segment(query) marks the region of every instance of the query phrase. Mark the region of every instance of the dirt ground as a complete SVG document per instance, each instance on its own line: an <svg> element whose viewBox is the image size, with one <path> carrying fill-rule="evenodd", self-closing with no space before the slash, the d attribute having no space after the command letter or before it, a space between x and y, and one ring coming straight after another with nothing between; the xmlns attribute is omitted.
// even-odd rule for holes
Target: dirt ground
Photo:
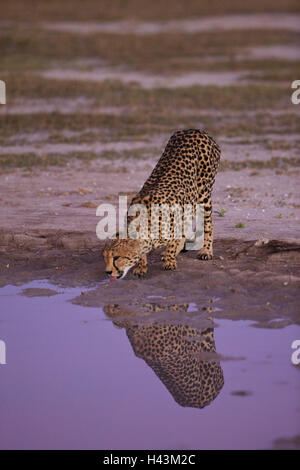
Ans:
<svg viewBox="0 0 300 470"><path fill-rule="evenodd" d="M193 302L206 308L221 298L222 308L215 310L215 316L239 319L254 319L258 326L277 328L293 323L299 323L300 245L298 241L300 208L299 193L299 106L291 104L291 82L299 77L299 21L294 11L262 13L257 9L254 13L240 12L240 17L227 12L205 18L164 18L165 23L151 16L133 20L108 17L109 22L92 22L93 17L78 25L77 21L59 22L46 14L30 28L26 14L16 24L8 13L1 39L6 49L1 73L7 84L7 104L0 108L1 133L0 166L0 285L21 284L34 279L49 279L56 284L96 288L74 300L83 305L129 304L140 303L149 296L158 296L164 304ZM206 129L216 138L222 149L222 164L214 187L215 256L213 261L198 261L194 252L179 255L179 269L173 273L162 271L159 252L151 254L149 272L143 280L136 280L131 273L122 281L112 284L106 283L102 255L103 242L96 238L96 209L100 203L118 204L118 196L137 192L153 168L172 132L181 127Z"/></svg>

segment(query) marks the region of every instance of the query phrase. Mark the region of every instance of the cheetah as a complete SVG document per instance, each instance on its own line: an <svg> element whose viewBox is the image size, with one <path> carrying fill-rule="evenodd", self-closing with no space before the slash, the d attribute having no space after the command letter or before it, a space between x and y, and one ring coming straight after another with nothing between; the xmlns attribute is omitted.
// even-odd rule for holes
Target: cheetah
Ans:
<svg viewBox="0 0 300 470"><path fill-rule="evenodd" d="M124 328L136 356L144 360L166 387L178 404L183 407L203 408L211 403L217 397L224 385L224 377L220 362L214 358L216 351L213 328L209 327L201 329L182 324L177 324L165 322L161 323L155 321L149 325L134 317L139 313L125 306L111 304L104 307L105 314L113 320L114 325L118 328ZM143 309L152 313L166 310L187 312L188 304L177 304L166 306L148 303L142 305Z"/></svg>
<svg viewBox="0 0 300 470"><path fill-rule="evenodd" d="M106 273L111 280L123 278L131 268L136 265L133 274L140 277L147 273L147 254L154 249L165 246L165 251L163 257L163 269L168 270L177 270L177 255L184 249L186 238L184 233L181 237L174 237L175 225L182 217L182 213L179 209L189 205L194 217L196 205L201 204L204 209L204 245L198 253L199 260L211 260L213 256L213 231L211 195L220 158L220 149L214 139L205 132L195 129L177 131L171 136L163 153L151 174L139 192L132 200L128 212L127 219L128 225L137 217L130 215L130 208L140 204L147 208L148 218L152 222L153 208L155 204L175 208L170 217L171 232L169 237L163 237L162 217L164 213L155 216L154 221L159 225L159 232L156 238L149 236L148 227L140 229L139 238L123 238L118 235L105 246L103 254L106 266Z"/></svg>

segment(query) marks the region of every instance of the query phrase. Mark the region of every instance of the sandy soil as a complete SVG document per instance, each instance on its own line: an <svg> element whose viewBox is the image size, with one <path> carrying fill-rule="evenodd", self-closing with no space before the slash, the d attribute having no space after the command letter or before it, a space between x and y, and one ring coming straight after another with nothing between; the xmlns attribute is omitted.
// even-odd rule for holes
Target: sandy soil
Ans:
<svg viewBox="0 0 300 470"><path fill-rule="evenodd" d="M283 45L274 45L270 46L261 46L257 47L249 48L241 54L237 54L236 59L269 59L274 58L272 59L295 60L299 60L300 56L300 52L299 47L288 45L289 46Z"/></svg>
<svg viewBox="0 0 300 470"><path fill-rule="evenodd" d="M56 69L41 72L40 75L49 79L60 79L92 81L118 80L125 83L137 83L145 89L160 88L170 88L187 87L195 85L200 85L225 86L239 84L243 85L247 84L246 78L249 73L248 71L234 72L197 72L185 73L178 75L170 75L164 76L157 74L147 74L142 72L129 70L125 67L119 66L114 67L104 67L98 68L88 71L82 71L70 69Z"/></svg>
<svg viewBox="0 0 300 470"><path fill-rule="evenodd" d="M152 153L153 157L141 160L131 159L116 159L112 161L103 157L86 164L71 162L65 167L49 168L47 171L35 168L29 171L20 169L2 175L0 185L1 198L0 205L0 214L6 221L6 230L17 231L28 231L41 229L68 230L87 230L94 233L97 220L94 210L100 203L107 200L117 203L118 193L132 194L138 191L154 166L167 139L158 137L153 140L158 151ZM223 238L234 232L236 238L258 239L264 237L271 238L282 237L286 239L295 238L300 212L300 204L297 191L299 174L298 169L283 170L278 169L225 171L219 173L215 184L214 197L215 210L226 209L226 217L216 217L216 235ZM246 161L253 158L259 161L267 161L272 157L281 157L291 152L282 150L266 151L258 144L239 145L221 140L222 156L223 161ZM84 144L76 146L72 144L45 144L40 148L32 146L9 147L11 152L26 151L56 151L61 153L76 149L101 151L115 149L119 151L149 146L147 141L131 142ZM245 222L245 230L233 228L237 222Z"/></svg>

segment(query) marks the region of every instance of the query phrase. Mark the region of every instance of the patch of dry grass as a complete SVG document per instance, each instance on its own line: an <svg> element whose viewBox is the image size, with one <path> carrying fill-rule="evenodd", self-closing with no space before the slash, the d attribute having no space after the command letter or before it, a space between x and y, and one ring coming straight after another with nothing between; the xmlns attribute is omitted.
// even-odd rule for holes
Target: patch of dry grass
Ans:
<svg viewBox="0 0 300 470"><path fill-rule="evenodd" d="M153 148L141 148L139 149L117 151L104 151L99 154L94 152L70 152L65 154L53 153L38 154L33 152L18 154L13 153L0 155L0 168L7 169L23 168L28 169L35 167L45 168L53 166L65 166L73 160L82 160L85 164L93 160L99 159L104 160L121 160L128 161L129 158L140 159L144 160L151 155L158 157L157 150ZM274 169L287 170L292 167L300 167L300 162L299 158L293 157L273 157L268 160L259 160L253 159L238 161L221 160L220 167L220 171L226 171L230 170L239 171L245 169L253 169L257 170ZM234 197L239 194L234 193Z"/></svg>
<svg viewBox="0 0 300 470"><path fill-rule="evenodd" d="M269 150L281 150L288 151L294 149L300 150L300 140L293 141L279 140L268 140L264 142L265 147Z"/></svg>
<svg viewBox="0 0 300 470"><path fill-rule="evenodd" d="M165 133L169 134L180 128L201 128L216 136L220 135L230 137L248 137L252 135L263 135L268 133L287 134L295 134L300 133L300 118L293 115L284 113L273 115L260 113L245 117L245 119L223 116L216 119L212 114L197 117L181 115L176 112L177 107L173 103L173 112L168 112L148 109L148 113L142 108L130 113L119 116L107 114L72 113L68 114L52 113L19 114L0 115L0 125L2 137L8 137L17 134L40 132L55 132L50 141L70 143L91 142L95 139L100 141L142 138L146 138L151 135ZM66 130L78 132L78 135L67 137L59 133ZM87 135L83 134L86 128Z"/></svg>
<svg viewBox="0 0 300 470"><path fill-rule="evenodd" d="M295 77L300 77L300 62L296 62L293 64L283 64L279 65L276 69L267 70L262 67L257 71L260 73L254 73L250 74L245 77L248 80L256 80L270 82L284 82L289 86L295 79Z"/></svg>
<svg viewBox="0 0 300 470"><path fill-rule="evenodd" d="M20 133L29 133L45 131L57 131L68 130L82 132L84 129L97 128L98 135L98 139L105 138L105 136L117 138L124 136L139 136L147 134L151 134L161 131L165 126L169 131L170 119L161 115L157 117L156 123L149 115L137 114L133 114L126 116L116 116L108 114L99 114L77 113L64 114L54 113L38 113L36 114L27 114L23 115L15 114L4 115L0 116L0 124L2 136L7 136Z"/></svg>
<svg viewBox="0 0 300 470"><path fill-rule="evenodd" d="M300 167L300 159L296 157L273 157L267 160L260 160L252 159L240 161L235 161L221 160L220 165L220 171L224 171L229 170L239 171L243 169L257 169L261 170L268 169L282 169L286 170L290 167Z"/></svg>
<svg viewBox="0 0 300 470"><path fill-rule="evenodd" d="M71 152L65 155L58 153L51 153L40 155L33 152L27 152L29 153L15 154L6 154L0 155L0 168L6 168L10 169L19 168L45 167L52 166L63 166L67 164L70 160L75 158L80 159L84 159L86 162L91 160L97 158L97 154L86 152Z"/></svg>
<svg viewBox="0 0 300 470"><path fill-rule="evenodd" d="M136 84L125 84L121 82L108 80L103 82L88 82L72 80L59 80L43 78L33 74L6 73L0 76L6 82L8 103L21 98L71 98L80 97L93 98L99 106L127 106L131 108L137 107L147 111L172 112L180 113L180 109L198 109L223 110L227 109L238 110L245 109L249 110L282 109L290 107L290 99L286 89L275 85L271 86L260 84L241 86L228 86L224 87L202 86L181 87L176 89L144 89Z"/></svg>
<svg viewBox="0 0 300 470"><path fill-rule="evenodd" d="M300 62L296 61L279 59L241 60L236 58L234 54L221 61L205 61L205 59L201 59L197 60L193 58L189 61L179 58L168 61L164 68L170 73L174 73L178 74L193 71L211 71L215 72L220 71L229 71L233 72L244 71L249 71L248 79L275 81L293 81L295 77L300 76ZM159 72L159 67L156 71Z"/></svg>
<svg viewBox="0 0 300 470"><path fill-rule="evenodd" d="M86 36L78 34L62 32L52 32L31 28L3 28L0 33L1 65L1 70L14 70L28 67L32 69L45 67L47 63L49 67L54 63L80 58L99 58L109 64L114 65L125 64L130 67L149 70L168 71L170 60L184 58L185 62L190 58L199 64L199 60L208 56L221 55L226 59L230 58L237 48L261 45L284 44L299 44L300 34L295 32L276 30L243 30L204 32L191 34L179 33L162 33L153 35L139 36L132 34L123 35L103 33L97 33Z"/></svg>
<svg viewBox="0 0 300 470"><path fill-rule="evenodd" d="M58 0L25 0L16 0L9 2L1 2L1 14L4 19L23 21L85 21L127 19L157 20L180 19L184 17L191 17L207 15L220 15L228 13L271 12L300 12L300 6L298 0L253 0L249 2L243 2L239 0L187 0L164 0L163 2L143 0L85 0L83 5L82 0L66 0L62 2Z"/></svg>
<svg viewBox="0 0 300 470"><path fill-rule="evenodd" d="M65 154L57 153L50 153L38 154L34 152L28 152L17 154L12 153L0 155L0 168L4 169L25 168L29 169L35 167L46 168L52 166L66 166L71 160L82 160L85 164L95 159L108 160L124 159L124 163L130 159L144 159L148 156L157 152L154 148L150 147L144 148L118 151L104 151L100 153L90 152L69 152Z"/></svg>

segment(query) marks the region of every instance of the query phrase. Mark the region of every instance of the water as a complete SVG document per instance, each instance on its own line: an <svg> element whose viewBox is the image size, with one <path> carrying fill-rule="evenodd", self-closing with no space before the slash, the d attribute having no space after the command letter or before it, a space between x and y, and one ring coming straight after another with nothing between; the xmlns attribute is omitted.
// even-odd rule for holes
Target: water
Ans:
<svg viewBox="0 0 300 470"><path fill-rule="evenodd" d="M103 309L74 305L68 301L81 293L80 289L60 289L43 282L37 281L21 287L8 286L0 290L0 339L6 343L6 365L0 365L1 388L0 393L0 449L192 449L250 449L273 448L275 439L295 437L300 434L300 369L291 364L292 342L300 337L300 326L292 325L279 329L253 328L250 321L215 320L214 339L207 344L223 357L220 363L213 351L211 361L199 353L195 363L196 370L202 363L215 365L216 376L224 375L224 386L220 382L210 403L202 408L194 406L205 404L200 394L193 403L191 394L180 382L186 372L180 372L179 382L172 380L165 385L170 357L179 361L178 372L184 359L184 354L167 353L168 344L163 340L162 356L153 358L152 352L142 351L146 341L139 342L140 334L148 334L149 345L156 341L156 323L141 324L134 316L124 321L120 307L107 306ZM19 295L23 288L51 288L61 293L50 297L27 297ZM200 337L189 337L180 343L199 352ZM148 298L147 302L154 306L160 299ZM194 309L192 302L185 310L191 313ZM199 332L207 331L208 325L203 325ZM182 331L183 325L179 325L175 331ZM189 365L193 355L187 355ZM186 406L179 405L180 399Z"/></svg>

